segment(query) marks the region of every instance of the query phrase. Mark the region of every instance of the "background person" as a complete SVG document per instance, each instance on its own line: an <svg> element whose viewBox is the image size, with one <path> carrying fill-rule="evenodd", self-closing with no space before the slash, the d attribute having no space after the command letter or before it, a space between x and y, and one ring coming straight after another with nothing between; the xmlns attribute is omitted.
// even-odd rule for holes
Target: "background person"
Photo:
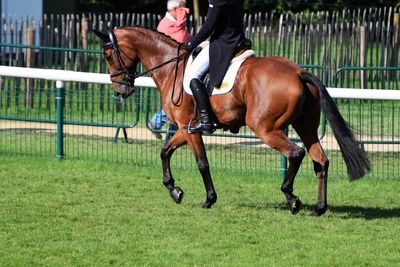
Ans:
<svg viewBox="0 0 400 267"><path fill-rule="evenodd" d="M178 42L183 43L187 43L187 42L191 36L186 29L186 22L189 10L186 6L186 0L169 0L167 3L167 11L165 15L158 25L157 30L169 36ZM166 113L162 110L156 114L151 118L149 127L153 130L160 130L167 121ZM177 129L177 125L171 124L168 132L175 132ZM153 133L157 139L161 139L162 137L160 133ZM167 140L174 134L168 134L171 136L167 136Z"/></svg>

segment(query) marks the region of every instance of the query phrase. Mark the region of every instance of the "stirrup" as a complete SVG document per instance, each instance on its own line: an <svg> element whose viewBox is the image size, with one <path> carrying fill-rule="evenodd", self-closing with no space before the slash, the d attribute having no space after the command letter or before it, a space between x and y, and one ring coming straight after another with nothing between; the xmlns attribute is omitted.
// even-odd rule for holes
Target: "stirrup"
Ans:
<svg viewBox="0 0 400 267"><path fill-rule="evenodd" d="M215 130L215 128L213 124L207 124L200 121L199 121L194 125L192 126L188 125L184 126L184 129L190 134L194 134L198 133L205 134L212 134Z"/></svg>

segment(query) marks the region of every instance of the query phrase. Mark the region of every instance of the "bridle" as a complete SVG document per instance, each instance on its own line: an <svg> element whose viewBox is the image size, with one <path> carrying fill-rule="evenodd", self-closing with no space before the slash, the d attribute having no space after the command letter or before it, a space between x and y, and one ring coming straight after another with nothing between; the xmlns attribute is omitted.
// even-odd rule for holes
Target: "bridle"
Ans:
<svg viewBox="0 0 400 267"><path fill-rule="evenodd" d="M178 55L146 71L139 73L138 72L129 70L124 61L121 54L121 50L118 44L118 41L115 35L113 30L108 30L108 35L110 40L111 41L103 44L103 49L105 50L109 49L113 49L115 53L121 69L115 72L110 74L111 81L129 87L134 87L134 83L135 79L144 75L148 73L152 73L153 71L166 65L172 62L176 61L176 73L178 68L179 60L184 57L189 53L185 49L184 53L179 54L179 52L183 44L178 45ZM115 80L114 78L123 75L125 75L122 80ZM174 88L175 86L175 80L174 82ZM176 75L175 78L176 81ZM127 90L127 88L124 89Z"/></svg>
<svg viewBox="0 0 400 267"><path fill-rule="evenodd" d="M109 35L110 42L108 42L103 44L103 48L104 50L113 49L116 55L119 64L122 68L122 69L110 74L111 81L120 84L125 85L130 87L134 85L134 82L137 77L141 76L135 71L130 71L123 60L121 55L121 51L119 47L117 39L112 29L108 31L108 37ZM123 81L113 79L121 75L125 75L125 77L121 80Z"/></svg>

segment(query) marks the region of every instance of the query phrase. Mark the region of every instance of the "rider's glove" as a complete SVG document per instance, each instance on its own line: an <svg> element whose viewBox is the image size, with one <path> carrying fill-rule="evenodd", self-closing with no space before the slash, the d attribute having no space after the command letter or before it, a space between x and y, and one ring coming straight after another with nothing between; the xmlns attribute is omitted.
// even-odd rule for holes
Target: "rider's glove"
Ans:
<svg viewBox="0 0 400 267"><path fill-rule="evenodd" d="M193 43L189 42L188 42L186 46L186 49L191 53L196 47L191 44Z"/></svg>

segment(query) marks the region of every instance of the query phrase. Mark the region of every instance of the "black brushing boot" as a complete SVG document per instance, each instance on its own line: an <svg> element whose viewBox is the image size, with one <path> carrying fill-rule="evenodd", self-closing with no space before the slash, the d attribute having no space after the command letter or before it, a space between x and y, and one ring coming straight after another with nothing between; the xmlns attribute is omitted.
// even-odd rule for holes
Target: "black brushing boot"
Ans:
<svg viewBox="0 0 400 267"><path fill-rule="evenodd" d="M197 103L199 114L199 118L196 124L192 126L184 126L188 133L194 133L211 134L215 131L214 126L211 120L211 106L207 92L205 87L202 82L197 79L192 79L190 83L190 87L194 97Z"/></svg>

